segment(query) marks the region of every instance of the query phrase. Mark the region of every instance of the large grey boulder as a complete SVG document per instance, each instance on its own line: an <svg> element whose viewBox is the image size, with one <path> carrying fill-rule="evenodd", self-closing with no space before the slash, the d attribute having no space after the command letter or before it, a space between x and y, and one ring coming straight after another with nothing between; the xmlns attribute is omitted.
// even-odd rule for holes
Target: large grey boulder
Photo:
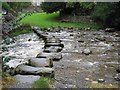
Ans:
<svg viewBox="0 0 120 90"><path fill-rule="evenodd" d="M54 73L54 69L53 68L43 67L36 67L25 65L19 65L15 70L17 74L28 75L49 75L53 73Z"/></svg>
<svg viewBox="0 0 120 90"><path fill-rule="evenodd" d="M30 58L29 60L29 64L36 67L52 67L53 65L53 60L50 58Z"/></svg>

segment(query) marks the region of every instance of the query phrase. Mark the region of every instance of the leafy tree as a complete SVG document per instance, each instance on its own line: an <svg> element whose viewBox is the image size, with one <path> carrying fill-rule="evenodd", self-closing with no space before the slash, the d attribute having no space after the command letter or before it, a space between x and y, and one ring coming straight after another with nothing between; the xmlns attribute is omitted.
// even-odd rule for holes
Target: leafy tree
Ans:
<svg viewBox="0 0 120 90"><path fill-rule="evenodd" d="M12 8L10 6L7 2L3 2L2 5L2 9L3 9L13 14L13 15L17 15L15 10Z"/></svg>
<svg viewBox="0 0 120 90"><path fill-rule="evenodd" d="M22 9L27 7L31 5L31 3L29 2L3 2L2 5L2 9L3 9L11 13L16 16L18 12L22 10Z"/></svg>
<svg viewBox="0 0 120 90"><path fill-rule="evenodd" d="M94 3L88 3L74 2L44 2L41 4L41 8L42 8L44 12L51 13L59 11L60 13L60 15L70 14L69 15L71 14L72 15L86 15L90 14L90 13L92 10L94 6Z"/></svg>
<svg viewBox="0 0 120 90"><path fill-rule="evenodd" d="M59 11L62 11L65 7L66 3L60 2L42 2L41 7L44 11L44 12L51 13Z"/></svg>
<svg viewBox="0 0 120 90"><path fill-rule="evenodd" d="M94 11L92 15L92 17L96 22L101 23L102 23L104 27L112 27L119 28L120 26L119 27L120 23L120 12L119 14L120 10L120 4L119 6L120 2L118 3L114 3L116 2L112 3L99 3L95 6Z"/></svg>
<svg viewBox="0 0 120 90"><path fill-rule="evenodd" d="M25 8L31 5L31 3L29 2L8 2L9 6L16 11L21 11L21 9Z"/></svg>

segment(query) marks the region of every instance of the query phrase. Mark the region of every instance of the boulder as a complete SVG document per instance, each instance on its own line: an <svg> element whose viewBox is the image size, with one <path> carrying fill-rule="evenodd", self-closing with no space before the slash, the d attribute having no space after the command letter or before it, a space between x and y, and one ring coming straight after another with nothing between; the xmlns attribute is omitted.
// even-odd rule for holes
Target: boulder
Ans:
<svg viewBox="0 0 120 90"><path fill-rule="evenodd" d="M29 60L29 64L36 67L52 67L53 66L53 62L51 58L30 58Z"/></svg>
<svg viewBox="0 0 120 90"><path fill-rule="evenodd" d="M54 69L53 68L43 67L36 67L25 65L20 65L15 69L16 73L16 74L29 75L46 75L44 76L49 75L50 75L54 73Z"/></svg>
<svg viewBox="0 0 120 90"><path fill-rule="evenodd" d="M62 47L56 46L49 46L51 47L47 47L46 50L45 48L43 52L48 52L46 53L55 52L60 52L62 49Z"/></svg>

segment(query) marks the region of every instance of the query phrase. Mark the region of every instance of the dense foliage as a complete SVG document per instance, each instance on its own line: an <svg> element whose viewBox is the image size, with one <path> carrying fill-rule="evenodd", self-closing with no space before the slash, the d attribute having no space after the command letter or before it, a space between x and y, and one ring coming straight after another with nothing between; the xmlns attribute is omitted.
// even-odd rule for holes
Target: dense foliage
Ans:
<svg viewBox="0 0 120 90"><path fill-rule="evenodd" d="M94 6L94 3L89 2L87 3L73 2L44 2L41 4L41 8L45 11L43 12L51 13L59 11L60 13L60 15L70 14L73 15L86 15L90 14L90 13Z"/></svg>
<svg viewBox="0 0 120 90"><path fill-rule="evenodd" d="M92 17L96 22L101 23L105 26L103 27L111 27L120 28L120 3L99 3L95 6L94 11L92 15Z"/></svg>
<svg viewBox="0 0 120 90"><path fill-rule="evenodd" d="M25 8L31 5L31 3L29 2L3 2L2 5L2 9L3 9L9 12L10 13L11 13L16 16L20 10L21 11L24 7Z"/></svg>
<svg viewBox="0 0 120 90"><path fill-rule="evenodd" d="M61 2L63 3L55 2L45 2L41 4L41 8L44 9L42 10L48 13L51 13L59 11L60 13L60 15L65 15L67 14L75 16L76 15L91 15L93 20L98 23L103 25L105 27L112 27L119 28L120 26L120 2L117 3L113 2L106 3L104 2L105 3L101 2L102 3L98 2L100 3L84 2Z"/></svg>

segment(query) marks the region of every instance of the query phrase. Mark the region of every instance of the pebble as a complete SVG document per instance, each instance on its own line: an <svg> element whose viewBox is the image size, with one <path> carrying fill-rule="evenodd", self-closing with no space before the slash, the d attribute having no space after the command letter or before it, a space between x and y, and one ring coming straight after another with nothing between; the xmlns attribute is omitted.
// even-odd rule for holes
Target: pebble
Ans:
<svg viewBox="0 0 120 90"><path fill-rule="evenodd" d="M99 84L100 83L105 82L105 80L103 79L98 79Z"/></svg>
<svg viewBox="0 0 120 90"><path fill-rule="evenodd" d="M85 55L88 55L92 53L92 51L91 50L87 48L88 49L84 49L83 52Z"/></svg>
<svg viewBox="0 0 120 90"><path fill-rule="evenodd" d="M85 78L86 82L87 81L91 80L89 78Z"/></svg>
<svg viewBox="0 0 120 90"><path fill-rule="evenodd" d="M81 71L77 70L76 72L79 73Z"/></svg>

